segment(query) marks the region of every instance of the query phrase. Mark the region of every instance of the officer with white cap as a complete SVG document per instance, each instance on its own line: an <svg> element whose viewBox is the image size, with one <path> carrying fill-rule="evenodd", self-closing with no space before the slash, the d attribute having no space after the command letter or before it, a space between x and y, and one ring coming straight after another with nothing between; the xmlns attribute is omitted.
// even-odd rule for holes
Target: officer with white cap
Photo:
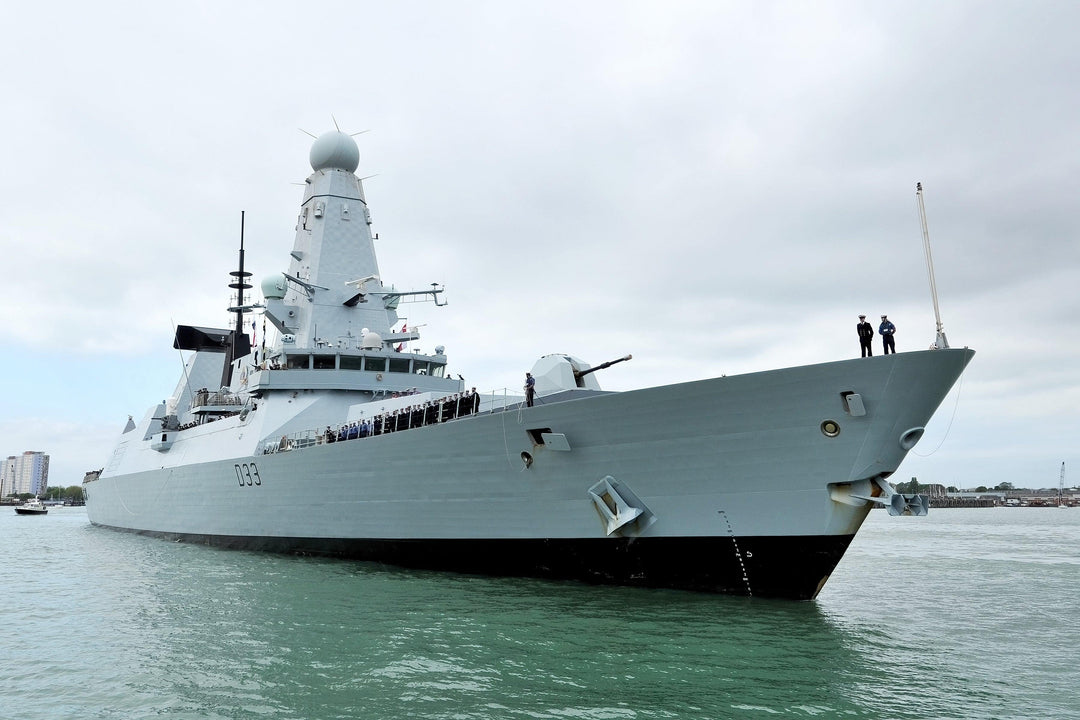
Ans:
<svg viewBox="0 0 1080 720"><path fill-rule="evenodd" d="M896 329L893 323L887 319L887 315L883 314L881 317L881 321L878 332L883 337L883 346L884 354L895 353L894 333Z"/></svg>

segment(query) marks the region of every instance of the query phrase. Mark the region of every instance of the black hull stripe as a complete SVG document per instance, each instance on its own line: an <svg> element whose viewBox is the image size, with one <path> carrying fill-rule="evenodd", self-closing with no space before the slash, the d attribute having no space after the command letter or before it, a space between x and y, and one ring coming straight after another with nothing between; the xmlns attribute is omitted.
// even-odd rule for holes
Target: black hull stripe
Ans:
<svg viewBox="0 0 1080 720"><path fill-rule="evenodd" d="M498 576L512 576L584 581L589 583L677 589L714 593L807 600L815 597L855 536L732 537L661 537L566 539L370 539L257 537L191 534L136 530L130 532L172 540L228 548L370 561L409 568Z"/></svg>

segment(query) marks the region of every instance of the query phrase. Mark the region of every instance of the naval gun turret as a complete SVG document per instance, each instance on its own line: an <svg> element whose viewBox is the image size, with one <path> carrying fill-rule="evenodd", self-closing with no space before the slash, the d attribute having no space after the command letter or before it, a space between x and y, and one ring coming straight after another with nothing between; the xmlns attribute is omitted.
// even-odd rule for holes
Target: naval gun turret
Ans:
<svg viewBox="0 0 1080 720"><path fill-rule="evenodd" d="M632 355L629 354L624 357L602 363L603 364L584 370L574 370L574 376L576 381L580 382L583 377L599 370L605 369L613 365L622 362L632 360Z"/></svg>
<svg viewBox="0 0 1080 720"><path fill-rule="evenodd" d="M541 357L533 366L531 373L535 379L535 388L538 396L543 396L567 390L584 389L600 391L601 387L593 373L611 366L632 359L632 354L592 367L578 358L564 354L553 354Z"/></svg>

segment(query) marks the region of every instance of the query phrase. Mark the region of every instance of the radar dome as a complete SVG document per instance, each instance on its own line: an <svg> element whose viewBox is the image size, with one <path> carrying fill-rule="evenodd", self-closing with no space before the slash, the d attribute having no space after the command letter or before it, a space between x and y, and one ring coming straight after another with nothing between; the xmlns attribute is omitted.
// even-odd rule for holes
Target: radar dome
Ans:
<svg viewBox="0 0 1080 720"><path fill-rule="evenodd" d="M361 341L361 345L362 349L378 349L382 347L382 338L377 332L369 332L364 334Z"/></svg>
<svg viewBox="0 0 1080 720"><path fill-rule="evenodd" d="M354 140L346 134L335 130L323 134L312 145L309 158L312 170L339 169L352 173L356 171L359 163L359 150Z"/></svg>
<svg viewBox="0 0 1080 720"><path fill-rule="evenodd" d="M266 277L261 282L261 290L262 294L265 299L280 299L284 298L287 288L286 280L283 274L279 273L278 274Z"/></svg>

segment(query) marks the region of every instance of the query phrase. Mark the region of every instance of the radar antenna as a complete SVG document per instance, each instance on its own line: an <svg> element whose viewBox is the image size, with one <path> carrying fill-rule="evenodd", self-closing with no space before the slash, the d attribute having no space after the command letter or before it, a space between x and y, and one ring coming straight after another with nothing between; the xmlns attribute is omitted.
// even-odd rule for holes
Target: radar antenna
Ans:
<svg viewBox="0 0 1080 720"><path fill-rule="evenodd" d="M929 281L936 322L936 336L933 349L948 349L949 345L944 331L940 313L929 237L923 195L923 190L921 182L917 182L916 191L916 196L919 212Z"/></svg>
<svg viewBox="0 0 1080 720"><path fill-rule="evenodd" d="M311 132L302 128L298 128L299 131L313 138L314 139L318 139L318 136ZM364 130L349 134L349 137L354 137L371 131L368 129ZM342 132L335 119L332 115L332 117L335 127L338 132Z"/></svg>

